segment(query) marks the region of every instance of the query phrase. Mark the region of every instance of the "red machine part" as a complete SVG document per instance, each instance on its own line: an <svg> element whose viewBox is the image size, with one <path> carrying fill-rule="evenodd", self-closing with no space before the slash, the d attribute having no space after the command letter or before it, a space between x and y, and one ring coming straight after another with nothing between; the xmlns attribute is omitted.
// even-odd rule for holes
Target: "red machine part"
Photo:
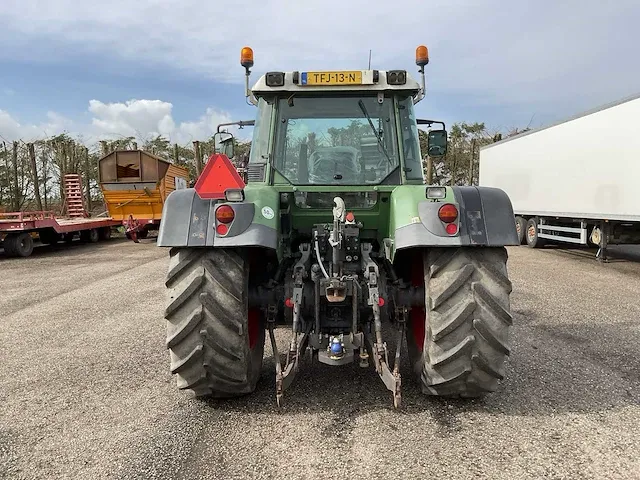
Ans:
<svg viewBox="0 0 640 480"><path fill-rule="evenodd" d="M226 155L218 154L213 154L209 158L205 167L194 187L199 197L203 199L225 199L225 192L230 189L239 190L244 189L245 184L232 163Z"/></svg>
<svg viewBox="0 0 640 480"><path fill-rule="evenodd" d="M139 221L130 215L128 220L123 221L123 225L125 228L125 233L127 237L132 240L136 243L139 243L139 233L141 230L142 226Z"/></svg>

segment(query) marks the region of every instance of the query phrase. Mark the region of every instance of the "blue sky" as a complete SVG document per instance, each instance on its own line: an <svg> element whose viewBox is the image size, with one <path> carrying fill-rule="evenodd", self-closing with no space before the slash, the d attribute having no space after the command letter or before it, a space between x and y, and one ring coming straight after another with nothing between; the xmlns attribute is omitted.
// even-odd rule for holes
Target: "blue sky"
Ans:
<svg viewBox="0 0 640 480"><path fill-rule="evenodd" d="M373 69L405 68L418 78L413 59L416 45L429 45L431 61L427 67L428 97L417 106L419 117L443 119L446 123L484 121L490 129L545 125L580 112L640 92L640 63L635 49L640 43L640 1L624 0L610 2L580 1L522 0L506 4L497 0L475 1L406 0L393 11L389 2L370 0L303 2L240 0L223 4L216 2L153 0L113 0L99 4L74 0L3 0L0 4L0 18L4 19L0 37L0 138L32 140L65 130L91 140L122 135L136 135L143 138L160 133L181 144L206 139L220 122L253 118L256 109L245 104L243 70L238 63L241 46L251 45L255 53L254 82L265 70L345 69L366 68L370 48L373 52Z"/></svg>

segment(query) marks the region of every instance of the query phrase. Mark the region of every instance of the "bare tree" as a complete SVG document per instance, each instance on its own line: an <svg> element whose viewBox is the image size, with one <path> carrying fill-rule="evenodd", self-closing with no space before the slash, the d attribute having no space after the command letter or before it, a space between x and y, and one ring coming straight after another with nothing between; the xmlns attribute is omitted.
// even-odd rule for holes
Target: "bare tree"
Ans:
<svg viewBox="0 0 640 480"><path fill-rule="evenodd" d="M13 176L13 186L12 209L14 212L19 210L20 208L22 193L21 189L19 188L18 173L18 141L14 141L13 144L12 158Z"/></svg>
<svg viewBox="0 0 640 480"><path fill-rule="evenodd" d="M37 167L36 159L35 150L33 143L27 144L29 155L30 162L32 173L32 178L34 186L34 194L37 207L39 212L43 210L42 200L40 195L39 182Z"/></svg>

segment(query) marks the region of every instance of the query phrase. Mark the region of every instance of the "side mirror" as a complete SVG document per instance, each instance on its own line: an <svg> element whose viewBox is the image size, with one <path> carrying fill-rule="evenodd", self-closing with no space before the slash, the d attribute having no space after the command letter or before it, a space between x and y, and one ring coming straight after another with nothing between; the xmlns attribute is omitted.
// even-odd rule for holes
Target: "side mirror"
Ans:
<svg viewBox="0 0 640 480"><path fill-rule="evenodd" d="M432 157L444 156L447 151L447 134L446 130L432 130L428 132L428 140L427 145L428 155Z"/></svg>
<svg viewBox="0 0 640 480"><path fill-rule="evenodd" d="M218 132L214 134L214 152L219 154L223 154L230 158L234 157L234 150L235 144L233 135L227 132Z"/></svg>

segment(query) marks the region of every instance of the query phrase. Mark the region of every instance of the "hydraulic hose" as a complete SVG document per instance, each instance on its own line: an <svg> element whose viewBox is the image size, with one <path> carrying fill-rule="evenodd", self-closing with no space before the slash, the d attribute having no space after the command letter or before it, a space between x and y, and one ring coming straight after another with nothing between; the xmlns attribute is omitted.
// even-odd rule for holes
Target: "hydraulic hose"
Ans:
<svg viewBox="0 0 640 480"><path fill-rule="evenodd" d="M323 263L322 259L320 255L319 247L317 235L317 231L316 230L314 237L314 247L317 260L323 274L328 280L329 276L323 264Z"/></svg>

